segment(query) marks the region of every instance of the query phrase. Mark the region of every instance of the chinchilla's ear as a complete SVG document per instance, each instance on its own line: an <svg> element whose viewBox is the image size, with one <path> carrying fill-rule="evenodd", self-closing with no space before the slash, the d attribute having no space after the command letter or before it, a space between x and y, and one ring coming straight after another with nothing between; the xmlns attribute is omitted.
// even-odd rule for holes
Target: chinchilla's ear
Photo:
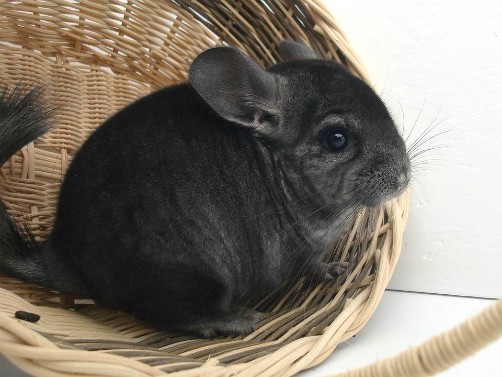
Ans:
<svg viewBox="0 0 502 377"><path fill-rule="evenodd" d="M299 60L314 59L323 59L310 48L300 43L295 42L290 40L284 40L279 43L278 48L282 61Z"/></svg>
<svg viewBox="0 0 502 377"><path fill-rule="evenodd" d="M196 91L220 116L230 121L249 127L264 131L268 127L272 127L279 121L279 110L277 105L278 85L275 75L267 72L261 68L248 57L238 50L230 47L217 47L202 52L193 62L189 70L189 81Z"/></svg>

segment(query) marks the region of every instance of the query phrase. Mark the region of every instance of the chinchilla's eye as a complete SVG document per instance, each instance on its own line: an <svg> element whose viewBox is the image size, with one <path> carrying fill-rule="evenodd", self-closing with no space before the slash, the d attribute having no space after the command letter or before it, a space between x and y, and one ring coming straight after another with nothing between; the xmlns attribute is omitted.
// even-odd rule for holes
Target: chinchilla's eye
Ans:
<svg viewBox="0 0 502 377"><path fill-rule="evenodd" d="M325 137L325 145L330 151L335 152L340 152L346 148L348 144L349 140L348 134L344 131L339 129L335 129L328 132Z"/></svg>

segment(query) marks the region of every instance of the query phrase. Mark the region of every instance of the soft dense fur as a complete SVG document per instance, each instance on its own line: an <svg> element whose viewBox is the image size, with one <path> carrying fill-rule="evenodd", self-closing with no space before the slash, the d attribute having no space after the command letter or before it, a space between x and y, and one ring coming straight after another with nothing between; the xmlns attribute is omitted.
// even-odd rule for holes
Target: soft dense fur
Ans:
<svg viewBox="0 0 502 377"><path fill-rule="evenodd" d="M260 314L240 307L243 303L269 292L287 279L307 274L329 279L344 270L344 264L323 264L322 257L349 212L362 205L375 206L403 191L409 181L410 167L404 144L382 102L370 88L337 63L318 59L310 49L292 42L283 42L280 53L287 61L264 71L238 50L223 47L207 50L197 57L190 68L188 83L163 89L137 101L113 116L93 133L73 159L62 184L54 229L46 241L38 245L14 224L2 207L0 214L0 269L19 277L67 292L88 295L105 304L130 312L160 328L190 332L207 336L248 333L255 327ZM48 126L35 96L6 96L0 97L0 162L4 160L17 149L44 133ZM332 130L339 130L349 141L341 150L334 151L326 140Z"/></svg>

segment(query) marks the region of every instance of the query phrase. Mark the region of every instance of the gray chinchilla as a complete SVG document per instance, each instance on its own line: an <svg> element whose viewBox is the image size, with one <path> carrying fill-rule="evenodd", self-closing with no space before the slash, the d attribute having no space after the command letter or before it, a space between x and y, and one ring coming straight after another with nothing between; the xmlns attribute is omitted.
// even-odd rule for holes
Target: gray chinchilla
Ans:
<svg viewBox="0 0 502 377"><path fill-rule="evenodd" d="M279 48L284 61L264 70L237 49L226 47L213 48L203 52L193 61L189 71L189 82L159 90L131 104L111 117L92 134L74 157L61 187L55 225L47 241L37 243L26 227L15 223L0 205L0 270L25 280L71 293L89 296L106 305L131 313L158 328L196 334L208 337L223 334L245 334L254 330L260 318L258 313L241 306L253 297L263 296L292 276L309 275L330 279L345 269L344 263L323 263L323 253L333 243L347 213L361 206L374 207L402 192L410 180L410 163L404 143L383 103L370 87L335 62L321 59L310 49L294 42L283 41ZM37 88L26 93L17 88L0 93L0 162L4 162L17 150L47 131L50 121Z"/></svg>

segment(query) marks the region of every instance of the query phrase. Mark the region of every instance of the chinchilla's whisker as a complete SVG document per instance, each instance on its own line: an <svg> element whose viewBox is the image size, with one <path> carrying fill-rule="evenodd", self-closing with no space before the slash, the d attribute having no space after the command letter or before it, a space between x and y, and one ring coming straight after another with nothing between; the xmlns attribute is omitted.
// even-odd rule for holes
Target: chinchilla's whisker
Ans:
<svg viewBox="0 0 502 377"><path fill-rule="evenodd" d="M260 217L261 216L278 214L276 213L280 212L284 212L290 209L289 207L294 205L294 209L299 210L313 206L313 203L308 203L300 205L295 205L295 204L300 201L296 201L296 203L290 203L272 210L267 211L255 216L254 218Z"/></svg>
<svg viewBox="0 0 502 377"><path fill-rule="evenodd" d="M286 281L289 276L296 263L296 262L302 255L302 253L297 251L307 242L307 241L306 237L303 241L292 250L291 254L296 256L291 264L291 266L287 274L286 275ZM296 284L296 279L300 276L297 274L291 283L291 286L287 288L288 291L295 282ZM292 243L285 248L283 253L286 253L294 244ZM310 257L317 251L313 249L309 254L309 258ZM263 272L263 271L256 276L256 280L257 279L262 276ZM240 297L241 298L249 291L249 287ZM322 230L318 229L320 230L315 231L314 234L319 234ZM310 259L308 258L305 260L307 261Z"/></svg>
<svg viewBox="0 0 502 377"><path fill-rule="evenodd" d="M257 217L272 213L274 213L279 210L283 209L287 207L295 204L304 200L306 200L314 197L315 196L323 194L319 192L317 192L312 194L293 201L287 203L281 206L271 209L265 211L257 214L255 217ZM297 208L302 208L306 206L311 205L311 203L308 203L308 204L300 206Z"/></svg>
<svg viewBox="0 0 502 377"><path fill-rule="evenodd" d="M413 145L408 148L407 147L407 152L409 155L416 151L429 146L434 146L434 144L430 144L434 141L435 143L438 139L443 140L440 138L445 136L444 135L448 134L453 129L447 129L449 130L442 131L427 137L424 137L428 135L427 134L422 137L421 139L417 140L413 143ZM429 130L432 132L433 129ZM449 145L447 144L442 144L445 145ZM428 134L430 133L429 131Z"/></svg>
<svg viewBox="0 0 502 377"><path fill-rule="evenodd" d="M313 268L313 266L310 266L308 262L309 262L311 256L312 257L315 253L314 249L309 253L309 257L305 259L304 263L302 265L294 277L290 279L289 277L293 268L290 268L290 270L286 276L286 280L290 282L286 290L288 291L297 281L297 279L305 274L307 268ZM329 217L333 218L337 218L340 215L341 211L334 211ZM344 223L348 217L353 213L353 210L350 210L350 214L347 215L343 221ZM298 291L295 295L295 299L299 293ZM291 301L295 303L295 300ZM295 263L296 261L298 259L295 259ZM350 203L349 206L351 205Z"/></svg>
<svg viewBox="0 0 502 377"><path fill-rule="evenodd" d="M356 205L356 200L353 200L349 206L350 210L344 217L341 223L339 228L334 231L334 233L339 234L340 229L342 229L344 224L345 224L347 220L353 216L355 212L360 210L360 206ZM290 280L291 282L288 288L288 290L290 289L300 276L305 276L308 268L313 269L315 266L305 262L299 270L294 278ZM340 211L336 211L328 216L334 219L338 218L341 215ZM297 297L301 292L297 291L292 301L295 302ZM313 279L309 279L309 288L311 283ZM319 283L321 277L318 277L318 281L316 285ZM312 252L310 256L314 254Z"/></svg>
<svg viewBox="0 0 502 377"><path fill-rule="evenodd" d="M298 253L298 255L294 260L289 270L284 279L287 285L287 286L284 287L285 292L288 292L291 288L292 290L293 285L297 283L299 278L303 275L303 271L309 259L315 255L315 252L316 251L312 250L308 253L307 257L301 267L296 272L295 276L292 278L290 278L292 272L295 267L295 265L302 253ZM304 245L306 241L304 241L294 250L296 251L302 246Z"/></svg>
<svg viewBox="0 0 502 377"><path fill-rule="evenodd" d="M304 246L308 239L304 239L300 244L296 246L294 250L292 250L291 254L294 255L296 254L295 258L286 276L287 281L295 265L297 260L302 257L302 253L297 251ZM330 217L335 218L339 216L345 209L339 210L337 209L330 215L325 218L325 219ZM296 224L309 216L310 216L314 213L311 213L282 230L279 234L284 231L292 227ZM297 278L303 275L302 274L304 269L303 266L300 270L292 280L291 285L295 283ZM343 192L342 195L346 195L354 193L358 190L362 191L362 188L354 188L354 189ZM323 208L334 204L332 203L327 203L327 204L317 209L315 212ZM285 253L295 244L291 244L286 247L283 253ZM314 232L315 235L319 235L323 230L319 229ZM313 256L317 252L313 249L310 253L309 257ZM240 295L240 299L242 299L248 291L248 288L244 293ZM259 278L264 272L260 272L255 278ZM307 258L305 263L309 261L312 258ZM288 291L290 288L288 286Z"/></svg>
<svg viewBox="0 0 502 377"><path fill-rule="evenodd" d="M308 267L308 263L318 251L316 249L312 248L304 262L299 270L298 270L296 275L291 280L289 277L297 262L300 257L302 257L302 252L299 250L306 244L307 240L306 237L301 243L294 248L291 252L292 255L296 255L285 278L285 281L290 283L286 289L288 292L292 287L298 280L302 276L304 275L304 270ZM290 244L284 251L284 253L288 251L294 244ZM316 235L320 234L323 230L318 230L313 233ZM339 211L334 211L335 216L338 216ZM258 278L263 274L261 273L256 277Z"/></svg>
<svg viewBox="0 0 502 377"><path fill-rule="evenodd" d="M416 158L412 161L411 166L412 170L413 170L418 167L425 166L431 166L432 164L436 164L443 163L444 161L438 158L432 158L432 157L428 155L426 156L420 156Z"/></svg>
<svg viewBox="0 0 502 377"><path fill-rule="evenodd" d="M413 174L411 178L413 179L414 175L419 174L423 172L427 172L430 171L431 164L429 163L423 163L413 167L412 166Z"/></svg>
<svg viewBox="0 0 502 377"><path fill-rule="evenodd" d="M306 270L310 267L313 271L314 266L309 263L317 253L313 248L304 260L303 264L298 268L294 277L290 277L292 272L294 268L294 265L298 259L299 256L301 256L301 253L299 253L297 258L295 258L294 262L291 266L286 276L285 280L289 283L285 291L289 291L298 280L298 279L306 274ZM333 211L331 217L337 217L341 211ZM300 289L295 293L292 302L296 302L296 299L299 293ZM306 240L300 244L295 250L295 251L305 244ZM316 233L319 234L319 232Z"/></svg>
<svg viewBox="0 0 502 377"><path fill-rule="evenodd" d="M203 305L204 301L213 290L217 287L218 283L215 282L212 286L207 289L205 293L199 300L192 308L187 314L186 319L186 321L190 321L190 319L195 312Z"/></svg>
<svg viewBox="0 0 502 377"><path fill-rule="evenodd" d="M436 145L425 149L419 150L414 153L410 156L410 161L412 161L421 156L425 153L428 153L434 151L442 149L449 147L449 145Z"/></svg>
<svg viewBox="0 0 502 377"><path fill-rule="evenodd" d="M285 291L289 291L296 282L298 278L302 276L299 270L293 279L288 279L298 260L302 255L302 253L297 251L307 242L307 239L304 239L292 252L293 255L297 254L296 255L285 278L285 282L289 283L289 284ZM316 252L316 250L312 249L307 257L304 261L308 261ZM293 246L291 243L285 250L285 252ZM260 274L256 277L258 278L262 275ZM245 293L250 289L248 288ZM317 234L320 230L316 232Z"/></svg>
<svg viewBox="0 0 502 377"><path fill-rule="evenodd" d="M425 97L419 112L412 127L410 131L406 137L405 139L405 143L407 143L409 138L413 132L414 129L421 115L425 105L427 97Z"/></svg>
<svg viewBox="0 0 502 377"><path fill-rule="evenodd" d="M447 130L439 132L430 136L426 138L422 138L421 140L417 140L408 148L407 149L407 153L409 154L413 152L415 150L419 148L423 145L427 143L429 143L433 140L446 134L452 131L454 129L452 128Z"/></svg>
<svg viewBox="0 0 502 377"><path fill-rule="evenodd" d="M289 271L286 276L289 276L296 262L302 255L302 253L297 251L308 241L305 238L292 252L293 255L297 254L293 263L292 263ZM310 216L322 209L333 204L331 203L327 203L308 215L291 224L284 229L277 233L279 235ZM321 194L319 193L313 194L294 201L288 204L300 202L299 201L311 198L315 195ZM241 299L248 293L249 289L248 287L240 296L239 299ZM289 244L284 251L284 253L288 251L294 244ZM256 280L263 275L263 271L256 276ZM310 203L298 208L306 207L313 204ZM314 234L318 234L322 232L322 230L317 230ZM278 210L287 206L287 205L280 207L275 208ZM267 212L271 212L278 213L274 209ZM314 249L311 253L315 253ZM248 302L252 300L249 298ZM339 213L336 210L335 213ZM299 276L297 275L295 279ZM261 213L262 215L265 213Z"/></svg>
<svg viewBox="0 0 502 377"><path fill-rule="evenodd" d="M372 197L373 197L378 190L378 184L375 182L370 182L370 184L367 184L364 188L359 191L365 195L363 197L358 200L361 202L367 201L365 200Z"/></svg>
<svg viewBox="0 0 502 377"><path fill-rule="evenodd" d="M296 275L292 280L294 282L298 277L302 276L304 268L303 269L303 265L299 270ZM341 211L337 210L333 212L332 217L336 217L340 215ZM286 276L288 280L292 269L294 267L291 267L287 275ZM300 247L304 245L306 241L305 239L305 241L301 243L295 251ZM306 259L305 260L304 265L308 263L311 260L308 258ZM310 257L316 251L312 250L309 255ZM316 235L319 235L321 232L321 230L317 230L319 231L316 231ZM299 257L295 258L295 262L299 259L297 258ZM297 255L300 256L301 254Z"/></svg>
<svg viewBox="0 0 502 377"><path fill-rule="evenodd" d="M351 209L345 216L341 223L341 224L346 224L349 219L353 218L354 214L360 211L364 207L356 204ZM330 242L327 242L327 244L331 244L336 241L340 234L340 231L345 227L343 225L338 229L333 229ZM304 291L308 293L313 283L315 288L321 281L323 276L318 276L316 281L314 283L314 279L309 279L309 284ZM370 185L372 186L367 186L365 191L371 191L370 196L374 195L378 190L376 185ZM301 292L297 291L294 298L293 298L292 302L296 302L296 298ZM333 213L327 217L337 217L340 215ZM359 235L357 238L358 239L362 238ZM314 269L314 266L310 266L310 268ZM358 228L358 233L360 230ZM362 227L362 224L359 226Z"/></svg>
<svg viewBox="0 0 502 377"><path fill-rule="evenodd" d="M407 149L408 150L414 147L415 144L419 142L433 130L445 121L448 119L446 118L442 119L438 121L436 120L438 119L441 108L440 108L436 114L434 118L429 124L415 139ZM406 143L408 143L408 139L407 138Z"/></svg>
<svg viewBox="0 0 502 377"><path fill-rule="evenodd" d="M414 143L407 148L407 153L410 154L414 152L415 150L419 149L425 145L426 146L430 144L431 142L449 132L450 131L442 131L432 135L428 136L433 130L434 129L430 129L427 133L420 138L414 141Z"/></svg>
<svg viewBox="0 0 502 377"><path fill-rule="evenodd" d="M316 266L307 262L317 253L313 250L311 250L308 257L302 265L293 279L291 279L287 291L289 291L298 280L302 276L306 276L309 280L309 287L306 289L308 290L313 279L313 276L308 276L309 274L307 271L310 267L310 275L311 275L315 267ZM298 289L293 296L291 300L290 309L293 304L297 302L298 295L304 290Z"/></svg>
<svg viewBox="0 0 502 377"><path fill-rule="evenodd" d="M412 164L412 170L411 183L416 182L420 182L419 178L421 174L430 172L430 168L433 166L440 166L444 165L445 161L441 159L437 159L431 158L427 156L424 158L420 158L423 156L419 156Z"/></svg>
<svg viewBox="0 0 502 377"><path fill-rule="evenodd" d="M305 220L309 217L315 214L325 208L332 204L330 203L328 203L323 205L309 214L296 221L278 232L279 235L291 228L295 225Z"/></svg>
<svg viewBox="0 0 502 377"><path fill-rule="evenodd" d="M332 203L327 203L312 213L295 222L279 232L278 235L292 227L313 214ZM314 193L316 194L309 195L294 201L294 202L288 203L291 204L295 203L314 197L312 196L317 195L321 193ZM299 250L307 241L307 238L303 241L293 250L293 254ZM267 212L271 213L271 212L275 213L282 208L286 207L289 204L287 204L281 207L277 207L276 210L271 210ZM249 291L249 287L239 296L239 300L243 298ZM294 262L302 256L301 252L298 252ZM294 245L290 243L283 252L287 252L289 248L290 248ZM257 279L263 275L263 270L255 278ZM306 207L313 204L310 203L298 208ZM314 233L320 233L321 231L320 229ZM290 269L291 270L295 264L293 263ZM260 214L264 215L266 212ZM248 299L248 302L252 300Z"/></svg>
<svg viewBox="0 0 502 377"><path fill-rule="evenodd" d="M411 186L409 187L415 188L417 187L416 184L420 184L422 183L421 178L422 178L421 176L416 174L417 175L412 176L412 177L409 184Z"/></svg>
<svg viewBox="0 0 502 377"><path fill-rule="evenodd" d="M313 258L316 253L316 250L312 249L294 276L290 275L297 261L302 255L301 249L305 244L308 241L305 239L291 251L291 254L296 256L286 276L285 283L286 281L288 285L282 289L288 291L299 281L298 279L302 276L308 275L308 269L314 270L315 265L309 263ZM328 220L332 219L335 220L345 211L349 211L345 215L340 224L340 226L332 233L337 234L349 218L353 216L354 212L361 208L356 203L356 199L353 199L348 205L350 209L335 210L324 218L323 220ZM366 188L364 187L358 187L343 194L364 192ZM305 289L299 289L294 296L292 302L295 302L297 297L300 293L300 291L305 291ZM307 292L316 278L311 278L309 281L309 285L306 289ZM321 277L318 277L315 286L320 283ZM294 245L290 244L285 251L285 252ZM372 189L370 194L370 196L374 194L374 190ZM319 230L314 233L319 234L323 230ZM253 299L251 298L246 301L249 302ZM246 292L240 297L242 298L247 292ZM355 195L356 198L360 195Z"/></svg>
<svg viewBox="0 0 502 377"><path fill-rule="evenodd" d="M401 129L401 136L403 136L404 132L405 116L403 108L401 103L398 99L398 103L401 111L402 122L402 126L403 125Z"/></svg>
<svg viewBox="0 0 502 377"><path fill-rule="evenodd" d="M439 115L443 106L442 104L441 104L433 119L429 124L418 136L415 140L415 143L416 141L421 139L431 131L446 120L447 118L442 119L438 122ZM407 143L408 139L406 139Z"/></svg>
<svg viewBox="0 0 502 377"><path fill-rule="evenodd" d="M393 119L397 129L402 139L404 140L405 126L405 117L403 108L401 102L398 100L397 99L400 108L401 116L401 121L399 122L397 121L395 115L394 117L394 113L391 113L391 118Z"/></svg>
<svg viewBox="0 0 502 377"><path fill-rule="evenodd" d="M422 178L421 174L426 172L428 171L424 169L419 171L411 178L409 183L410 187L414 188L414 189L416 188L415 183L422 183L421 178Z"/></svg>
<svg viewBox="0 0 502 377"><path fill-rule="evenodd" d="M301 218L293 223L289 225L285 228L278 232L278 234L281 234L295 225L305 220L309 217L311 216L332 204L333 203L326 203L309 214ZM356 194L358 189L362 191L361 188L355 188L345 192L343 192L339 195L342 197L346 195L351 194L355 192L356 192Z"/></svg>

